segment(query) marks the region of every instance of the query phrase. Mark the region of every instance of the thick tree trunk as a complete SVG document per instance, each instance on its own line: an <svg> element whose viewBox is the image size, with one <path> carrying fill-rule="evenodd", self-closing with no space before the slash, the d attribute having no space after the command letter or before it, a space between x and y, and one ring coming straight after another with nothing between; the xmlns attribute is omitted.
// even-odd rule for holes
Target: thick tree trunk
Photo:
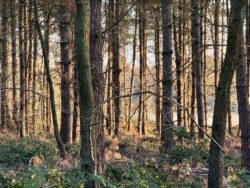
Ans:
<svg viewBox="0 0 250 188"><path fill-rule="evenodd" d="M172 56L173 52L172 47L172 28L173 20L172 15L173 17L172 10L172 1L170 0L163 0L161 1L162 9L162 20L163 42L163 78L162 82L163 88L163 96L166 98L163 98L162 103L162 112L163 110L162 117L162 132L161 136L162 146L161 151L164 153L170 150L174 147L174 139L173 130L174 126L173 117L173 105L171 101L172 97L172 82L173 84L172 77Z"/></svg>
<svg viewBox="0 0 250 188"><path fill-rule="evenodd" d="M242 29L244 21L245 15L245 10L246 0L237 0L232 1L231 10L231 20L229 25L228 32L227 48L224 63L223 63L218 86L216 92L214 111L212 129L212 137L222 148L224 145L226 126L226 122L227 112L224 111L227 109L230 95L230 89L234 73L237 63L237 53L238 55L237 47L240 43L242 35ZM223 188L223 166L224 154L221 149L215 142L211 141L210 146L209 172L208 177L208 188Z"/></svg>
<svg viewBox="0 0 250 188"><path fill-rule="evenodd" d="M49 63L49 59L47 51L46 44L43 37L39 22L37 6L36 0L33 0L34 8L35 23L42 49L44 61L44 64L46 72L47 82L49 86L49 95L51 102L51 106L53 121L54 129L54 133L58 147L60 152L60 156L63 158L65 158L65 150L64 145L61 139L58 126L57 115L56 111L55 100L54 89L52 80L50 72Z"/></svg>
<svg viewBox="0 0 250 188"><path fill-rule="evenodd" d="M79 92L80 102L80 115L81 149L80 155L81 161L81 168L89 173L95 173L95 166L93 156L93 147L91 137L91 127L93 124L94 114L93 109L94 111L94 98L91 81L92 82L90 61L89 56L90 51L89 50L89 37L90 19L88 11L90 7L90 1L85 1L84 5L81 0L75 0L77 10L76 19L76 57L78 69ZM92 187L92 185L88 185L88 187Z"/></svg>
<svg viewBox="0 0 250 188"><path fill-rule="evenodd" d="M65 144L71 141L71 137L70 110L71 112L70 103L70 66L72 58L71 55L72 53L70 45L71 35L70 27L71 15L70 10L68 10L66 3L62 3L60 7L60 34L61 42L60 40L61 54L61 128L60 133L63 143Z"/></svg>
<svg viewBox="0 0 250 188"><path fill-rule="evenodd" d="M103 42L101 30L102 30L102 16L101 12L102 6L102 0L92 0L90 3L90 57L90 61L92 73L92 84L94 92L94 110L95 108L94 117L94 125L96 125L92 128L93 134L93 145L95 150L95 154L96 168L98 174L103 174L104 170L104 148L105 150L104 142L103 115L104 86L103 69L102 52Z"/></svg>
<svg viewBox="0 0 250 188"><path fill-rule="evenodd" d="M238 48L238 64L236 70L236 76L237 96L238 106L239 122L239 126L241 130L241 152L242 166L248 170L250 170L250 151L249 146L250 142L250 134L249 136L250 131L250 127L249 108L248 93L247 76L247 66L246 61L247 63L245 44L244 35L242 35L241 43L240 44Z"/></svg>

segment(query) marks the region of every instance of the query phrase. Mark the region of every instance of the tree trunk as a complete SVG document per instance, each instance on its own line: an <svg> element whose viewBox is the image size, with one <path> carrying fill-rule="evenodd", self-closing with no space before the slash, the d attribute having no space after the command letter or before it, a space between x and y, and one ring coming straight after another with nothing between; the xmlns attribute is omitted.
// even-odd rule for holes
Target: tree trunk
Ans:
<svg viewBox="0 0 250 188"><path fill-rule="evenodd" d="M9 5L9 1L5 0L2 0L2 34L1 32L2 36L1 46L2 50L2 60L1 67L2 71L1 78L1 87L4 88L8 87L7 86L7 78L8 72L7 74L8 69L7 64L8 66L8 46L7 48L8 35L7 31L8 25L8 21L7 8ZM1 127L2 129L7 127L7 97L6 90L4 89L1 92Z"/></svg>
<svg viewBox="0 0 250 188"><path fill-rule="evenodd" d="M119 0L116 0L114 3L114 0L111 0L111 4L113 15L113 23L117 23L115 24L112 30L112 49L113 55L112 68L112 97L114 97L114 120L115 126L114 130L115 136L117 136L119 132L120 120L120 97L119 99L120 93L120 45L119 26Z"/></svg>
<svg viewBox="0 0 250 188"><path fill-rule="evenodd" d="M33 0L34 8L35 23L42 49L43 56L44 60L44 64L46 72L47 81L49 86L49 95L51 102L51 106L53 121L54 129L54 133L58 147L60 152L60 156L63 158L65 158L65 150L64 145L61 139L58 126L57 115L56 111L55 100L54 89L52 80L49 67L49 59L45 42L42 33L39 22L37 6L36 0Z"/></svg>
<svg viewBox="0 0 250 188"><path fill-rule="evenodd" d="M202 127L200 128L204 128L204 109L203 104L204 106L203 99L202 79L201 66L202 68L202 62L201 53L202 55L200 36L200 21L199 10L200 6L198 0L193 0L191 1L192 13L191 15L192 19L192 29L191 33L192 37L192 50L193 66L195 66L195 82L196 90L197 106L198 124ZM198 129L198 133L199 139L203 139L204 137L204 132L200 129Z"/></svg>
<svg viewBox="0 0 250 188"><path fill-rule="evenodd" d="M182 42L181 41L181 35L177 35L182 31L178 30L177 32L177 27L178 23L177 22L175 14L174 16L174 30L173 34L175 51L175 56L176 72L176 76L177 84L176 82L177 92L177 103L181 105L181 85L181 49L180 47ZM180 106L178 104L177 107L177 126L181 126L182 122L182 111ZM181 28L180 26L179 29Z"/></svg>
<svg viewBox="0 0 250 188"><path fill-rule="evenodd" d="M24 135L23 128L23 124L24 104L25 86L24 71L25 67L24 56L23 36L23 12L24 2L23 0L19 0L18 20L19 24L19 53L20 71L20 99L19 116L19 132L21 139Z"/></svg>
<svg viewBox="0 0 250 188"><path fill-rule="evenodd" d="M76 143L77 131L78 121L78 117L79 111L78 113L79 101L79 95L78 78L78 73L77 64L75 64L74 67L74 102L73 113L73 117L72 134L72 139L74 143Z"/></svg>
<svg viewBox="0 0 250 188"><path fill-rule="evenodd" d="M146 78L146 70L147 62L146 55L147 57L146 49L147 51L146 42L146 33L145 31L146 27L145 2L141 1L140 0L139 11L139 44L140 64L140 91L144 93L140 94L139 103L138 123L138 128L137 130L139 134L141 132L144 136L145 134L145 124L147 119L146 117L147 115L146 94L145 92L147 87Z"/></svg>
<svg viewBox="0 0 250 188"><path fill-rule="evenodd" d="M247 55L247 76L248 92L248 98L250 95L249 89L250 83L250 5L249 1L247 1L246 16L246 43L247 53L246 51Z"/></svg>
<svg viewBox="0 0 250 188"><path fill-rule="evenodd" d="M81 168L89 173L94 173L95 169L93 155L93 147L91 137L91 126L93 125L93 121L94 99L92 87L91 81L92 82L90 62L89 55L89 34L90 22L89 24L90 19L88 11L90 7L89 1L85 1L84 5L81 0L75 0L77 10L76 19L76 57L78 69L79 92L80 102L80 115L81 149L80 155L81 161ZM91 183L86 187L92 187Z"/></svg>
<svg viewBox="0 0 250 188"><path fill-rule="evenodd" d="M60 44L61 50L61 128L60 133L62 140L64 144L69 143L71 139L71 135L70 112L71 111L70 104L70 66L72 58L71 55L72 54L70 44L71 36L70 26L71 16L70 9L69 11L66 3L62 3L60 6L60 36L61 40Z"/></svg>
<svg viewBox="0 0 250 188"><path fill-rule="evenodd" d="M220 0L215 0L215 4L214 19L214 73L215 75L214 80L215 78L214 82L215 88L217 87L218 83L218 74L219 58L219 18L220 4Z"/></svg>
<svg viewBox="0 0 250 188"><path fill-rule="evenodd" d="M164 97L162 101L162 112L163 110L162 117L162 132L161 136L162 146L161 151L164 153L170 150L174 147L174 137L173 130L174 126L173 117L173 105L171 101L172 97L172 82L173 84L172 77L172 56L173 52L172 47L172 28L173 20L172 15L173 17L172 10L172 1L170 0L163 0L161 1L162 9L162 20L163 42L163 78L162 82L163 88L163 95Z"/></svg>
<svg viewBox="0 0 250 188"><path fill-rule="evenodd" d="M157 96L155 96L155 100L156 112L155 110L156 116L156 128L158 135L160 135L161 125L161 105L160 103L161 101L159 96L161 95L160 86L160 49L160 14L160 10L161 9L157 8L157 12L155 18L155 32L154 30L155 38L155 59L156 83L156 91L155 91Z"/></svg>
<svg viewBox="0 0 250 188"><path fill-rule="evenodd" d="M240 44L238 48L238 64L236 70L236 76L237 96L238 106L239 122L239 126L241 130L241 152L242 166L248 170L250 170L250 151L249 147L250 135L249 136L250 131L250 127L249 108L248 93L247 76L246 72L247 70L246 61L247 63L245 44L244 35L242 35L241 43Z"/></svg>
<svg viewBox="0 0 250 188"><path fill-rule="evenodd" d="M101 30L102 30L102 16L101 12L102 6L102 0L92 0L90 3L90 57L90 61L92 73L92 84L94 92L94 125L96 125L92 128L93 134L93 143L96 165L96 170L99 175L103 174L104 170L104 151L105 149L104 142L103 115L104 86L103 70L102 67L103 67L102 54L103 42Z"/></svg>
<svg viewBox="0 0 250 188"><path fill-rule="evenodd" d="M216 90L214 111L212 129L212 137L222 148L224 145L226 126L226 120L227 114L224 110L228 108L228 104L230 95L230 89L234 73L237 63L237 47L239 46L241 39L243 26L245 15L244 8L245 10L246 0L239 0L235 1L232 1L231 8L231 20L229 25L228 32L227 48L225 57L221 72L218 86ZM218 146L215 142L211 141L210 146L209 172L208 177L208 188L223 188L223 164L224 154L222 150Z"/></svg>
<svg viewBox="0 0 250 188"><path fill-rule="evenodd" d="M13 107L12 114L12 118L15 125L16 126L18 125L17 116L18 110L18 106L16 96L17 96L16 89L16 84L17 68L16 59L17 61L16 54L16 17L16 0L12 0L11 3L10 7L11 17L11 50L12 68L12 82L13 92L13 96L12 101L13 99L13 104L12 109Z"/></svg>
<svg viewBox="0 0 250 188"><path fill-rule="evenodd" d="M34 35L33 40L34 40L33 44L34 48L33 55L33 64L32 81L32 86L33 90L32 97L32 123L34 131L34 136L36 133L36 114L37 116L36 109L36 82L37 74L36 76L37 70L36 71L37 67L37 47L38 43L37 38L37 33L35 28L34 30Z"/></svg>

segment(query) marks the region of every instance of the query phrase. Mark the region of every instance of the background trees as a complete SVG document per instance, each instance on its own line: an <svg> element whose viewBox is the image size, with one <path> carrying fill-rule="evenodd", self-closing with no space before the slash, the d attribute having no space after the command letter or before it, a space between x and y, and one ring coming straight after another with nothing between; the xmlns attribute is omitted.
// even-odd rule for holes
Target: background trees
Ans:
<svg viewBox="0 0 250 188"><path fill-rule="evenodd" d="M235 149L241 156L242 167L249 169L249 115L248 111L249 83L249 3L245 1L211 0L213 1L181 0L144 1L140 0L95 0L91 1L81 0L39 0L13 0L9 1L1 0L0 27L1 98L0 135L5 131L12 133L23 139L45 139L54 144L49 135L53 131L61 159L59 163L68 160L78 166L78 159L81 158L82 171L105 176L110 169L105 170L104 165L110 162L116 167L113 162L118 158L123 165L132 158L138 166L146 166L148 158L153 158L162 172L171 174L169 169L163 170L164 163L178 165L178 172L182 172L186 162L192 170L201 166L204 170L208 165L207 160L209 156L209 171L208 186L213 187L222 187L223 167L224 155L232 161L231 150ZM79 146L80 153L70 153ZM97 186L90 180L88 186ZM226 161L225 171L230 169ZM243 11L246 7L246 19ZM237 144L231 147L232 142ZM195 158L198 152L199 158ZM136 169L137 174L141 170ZM180 182L186 181L180 178ZM242 26L245 21L246 27ZM210 152L208 157L209 144Z"/></svg>

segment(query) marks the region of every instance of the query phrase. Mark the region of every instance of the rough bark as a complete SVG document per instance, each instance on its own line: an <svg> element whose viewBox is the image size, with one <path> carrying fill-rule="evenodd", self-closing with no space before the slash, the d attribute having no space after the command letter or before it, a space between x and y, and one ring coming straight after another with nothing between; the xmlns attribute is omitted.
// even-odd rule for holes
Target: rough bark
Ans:
<svg viewBox="0 0 250 188"><path fill-rule="evenodd" d="M70 23L71 19L71 14L69 9L68 8L66 3L62 3L60 6L60 37L61 59L61 128L60 133L62 140L64 144L70 142L71 138L71 134L70 113L71 109L70 106L70 66L72 58L71 56L72 52L70 45L71 39Z"/></svg>
<svg viewBox="0 0 250 188"><path fill-rule="evenodd" d="M162 131L161 138L162 146L161 151L164 153L170 150L174 147L174 139L173 130L174 126L173 117L173 105L170 99L172 99L172 82L173 84L172 77L172 53L173 55L172 46L172 25L173 20L172 15L173 17L172 10L172 1L170 0L163 0L161 1L162 9L162 20L163 42L163 78L162 82L163 90L163 96L166 98L163 98L162 103L162 112L163 110L162 117Z"/></svg>
<svg viewBox="0 0 250 188"><path fill-rule="evenodd" d="M91 137L91 127L93 123L94 98L93 93L92 86L91 82L92 82L90 61L89 56L90 51L89 50L89 37L90 19L88 11L90 7L89 1L85 1L84 5L81 0L75 0L77 12L76 10L76 58L78 69L79 96L80 100L80 123L81 145L80 157L81 159L81 168L89 173L95 173L95 167L93 155L93 151ZM92 185L87 186L92 188Z"/></svg>
<svg viewBox="0 0 250 188"><path fill-rule="evenodd" d="M103 112L104 89L103 85L104 85L103 71L102 67L103 67L102 53L103 41L101 30L102 30L102 16L101 12L102 6L102 0L92 0L90 3L90 57L90 61L92 73L92 84L94 92L94 125L96 125L92 128L93 134L92 133L94 153L96 168L98 174L103 174L104 170L104 134L103 123L104 118L103 117Z"/></svg>
<svg viewBox="0 0 250 188"><path fill-rule="evenodd" d="M242 166L248 170L250 170L250 151L249 147L250 135L249 136L250 131L250 127L249 108L248 94L247 75L247 63L246 65L247 60L246 53L244 35L242 35L241 43L240 44L238 48L238 64L236 70L236 76L237 96L238 106L239 122L239 126L241 130L241 152Z"/></svg>
<svg viewBox="0 0 250 188"><path fill-rule="evenodd" d="M221 72L219 81L218 86L216 90L214 111L212 127L212 136L221 147L223 147L225 138L226 126L226 122L227 112L224 110L228 108L228 103L230 95L230 89L234 73L237 63L237 47L240 43L242 35L242 29L245 16L245 10L246 0L239 0L235 1L232 1L231 10L231 19L228 30L227 48L224 61ZM208 179L208 188L223 188L223 166L224 154L222 150L218 146L215 142L211 141L210 146L209 170Z"/></svg>

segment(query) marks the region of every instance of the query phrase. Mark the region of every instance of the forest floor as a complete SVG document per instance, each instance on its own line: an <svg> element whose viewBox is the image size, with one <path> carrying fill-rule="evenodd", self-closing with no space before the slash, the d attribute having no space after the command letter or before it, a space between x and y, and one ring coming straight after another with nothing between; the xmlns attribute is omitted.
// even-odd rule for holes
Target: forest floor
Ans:
<svg viewBox="0 0 250 188"><path fill-rule="evenodd" d="M135 134L121 134L119 138L108 137L106 141L105 159L106 161L104 176L92 176L82 173L79 168L79 144L70 144L66 145L67 155L67 160L60 160L53 136L49 136L45 138L38 137L17 139L15 135L9 131L0 131L0 187L32 188L47 187L83 187L85 181L89 178L106 187L125 187L144 188L148 187L152 188L163 187L206 187L208 168L208 150L209 144L208 140L199 141L190 139L189 134L183 129L176 131L176 139L179 141L174 150L164 155L159 153L160 140L153 134L147 134L147 136L139 136ZM225 145L225 171L224 182L226 187L250 187L250 175L242 170L240 166L240 139L236 136L228 136Z"/></svg>

